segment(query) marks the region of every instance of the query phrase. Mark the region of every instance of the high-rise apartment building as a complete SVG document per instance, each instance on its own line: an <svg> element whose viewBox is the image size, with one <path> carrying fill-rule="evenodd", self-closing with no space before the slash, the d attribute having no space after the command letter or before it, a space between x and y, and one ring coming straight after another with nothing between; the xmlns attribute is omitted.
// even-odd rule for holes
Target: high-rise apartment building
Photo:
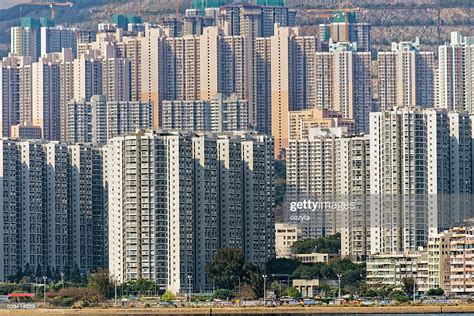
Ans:
<svg viewBox="0 0 474 316"><path fill-rule="evenodd" d="M0 61L0 100L1 112L0 129L2 137L7 137L11 135L11 127L26 121L30 121L32 90L32 57L27 57L9 56Z"/></svg>
<svg viewBox="0 0 474 316"><path fill-rule="evenodd" d="M474 108L474 37L464 37L458 32L451 32L451 43L439 46L438 53L438 66L437 81L438 89L437 93L438 107L454 111L467 111L472 113Z"/></svg>
<svg viewBox="0 0 474 316"><path fill-rule="evenodd" d="M40 32L40 46L41 50L40 56L50 53L60 52L66 48L70 48L74 56L77 56L77 52L78 30L74 28L68 28L61 26L57 26L53 27L41 27Z"/></svg>
<svg viewBox="0 0 474 316"><path fill-rule="evenodd" d="M33 91L31 118L32 125L42 128L42 135L45 140L61 140L61 126L64 126L64 121L65 117L64 108L68 99L72 98L73 84L73 56L70 49L66 49L61 53L55 53L47 54L40 58L38 62L33 63L32 79Z"/></svg>
<svg viewBox="0 0 474 316"><path fill-rule="evenodd" d="M118 102L107 101L104 96L93 96L89 102L84 100L78 101L74 100L69 102L67 106L67 118L66 141L73 143L91 143L105 145L110 138L133 132L142 129L147 129L152 128L153 108L150 103L139 101L116 101Z"/></svg>
<svg viewBox="0 0 474 316"><path fill-rule="evenodd" d="M340 232L342 240L342 254L361 261L367 253L367 237L369 206L368 208L369 176L369 138L364 136L358 137L348 137L346 128L310 128L307 137L300 139L291 139L287 153L287 200L290 205L289 220L302 228L303 238L313 238L330 235ZM293 208L304 201L308 201L321 204L308 206L300 210ZM302 221L293 220L295 216Z"/></svg>
<svg viewBox="0 0 474 316"><path fill-rule="evenodd" d="M39 30L29 27L11 27L11 53L16 56L27 56L32 58L36 60L40 54L39 51L38 34Z"/></svg>
<svg viewBox="0 0 474 316"><path fill-rule="evenodd" d="M231 36L225 35L224 30L218 27L209 27L204 29L203 33L200 37L200 47L199 51L200 57L200 99L204 100L208 100L214 97L219 93L226 95L236 94L240 99L247 99L248 90L247 85L247 75L245 41L244 36Z"/></svg>
<svg viewBox="0 0 474 316"><path fill-rule="evenodd" d="M370 161L371 221L370 244L372 253L387 253L415 251L418 247L427 245L428 239L440 230L448 228L472 214L469 196L472 192L472 121L467 113L450 112L442 110L399 109L401 110L371 113L370 134Z"/></svg>
<svg viewBox="0 0 474 316"><path fill-rule="evenodd" d="M163 101L162 106L162 129L175 129L191 131L210 131L214 132L237 131L248 130L248 102L245 100L240 100L235 94L226 99L222 94L217 94L215 98L208 100L170 101Z"/></svg>
<svg viewBox="0 0 474 316"><path fill-rule="evenodd" d="M333 104L333 110L343 113L344 117L355 120L355 129L357 133L367 133L369 126L369 113L371 110L372 104L370 52L356 52L354 46L348 43L340 43L330 48L333 52L333 94L332 98Z"/></svg>
<svg viewBox="0 0 474 316"><path fill-rule="evenodd" d="M158 132L141 132L137 134L114 138L106 145L107 177L109 192L109 228L115 234L109 234L109 269L114 278L121 282L143 278L155 281L160 289L186 293L191 281L193 288L212 288L206 276L205 267L213 258L218 249L225 246L242 249L247 260L261 266L274 255L274 226L273 143L270 137L253 134L213 134Z"/></svg>
<svg viewBox="0 0 474 316"><path fill-rule="evenodd" d="M34 271L38 269L44 271L49 268L64 271L76 265L84 273L107 265L104 255L106 250L105 206L101 150L87 145L77 145L69 146L53 142L47 143L36 141L19 141L4 139L0 141L1 166L0 171L3 179L2 194L0 201L4 220L0 226L2 238L0 238L2 257L8 259L0 269L0 280L5 281L9 276L13 276L27 266Z"/></svg>
<svg viewBox="0 0 474 316"><path fill-rule="evenodd" d="M371 25L368 23L361 23L356 21L356 13L352 12L336 11L333 15L330 23L319 25L319 37L322 42L323 46L328 46L331 41L334 43L343 42L352 42L357 44L357 51L364 52L371 52Z"/></svg>
<svg viewBox="0 0 474 316"><path fill-rule="evenodd" d="M249 109L249 115L253 117L253 125L256 131L270 135L271 133L271 102L272 98L271 89L271 38L256 38L255 40L254 63L255 67L252 73L253 78L252 80L251 91L253 103L253 114L251 109Z"/></svg>
<svg viewBox="0 0 474 316"><path fill-rule="evenodd" d="M378 89L380 110L391 110L397 108L416 108L414 107L427 108L434 107L434 97L435 93L434 88L435 58L433 52L424 52L419 50L419 39L417 38L415 42L408 42L392 43L392 52L379 52L377 61L378 71Z"/></svg>
<svg viewBox="0 0 474 316"><path fill-rule="evenodd" d="M275 141L275 157L284 157L284 152L288 145L289 132L288 129L288 111L304 109L310 107L308 103L308 93L310 81L308 77L308 71L316 49L316 38L300 36L298 28L282 27L275 26L275 33L271 38L270 42L271 70L271 123L272 135Z"/></svg>

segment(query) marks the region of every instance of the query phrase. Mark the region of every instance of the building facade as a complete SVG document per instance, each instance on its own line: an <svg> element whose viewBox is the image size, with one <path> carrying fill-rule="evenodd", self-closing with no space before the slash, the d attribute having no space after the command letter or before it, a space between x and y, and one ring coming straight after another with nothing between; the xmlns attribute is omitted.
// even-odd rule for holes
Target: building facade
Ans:
<svg viewBox="0 0 474 316"><path fill-rule="evenodd" d="M27 270L44 271L49 268L64 272L76 266L84 273L100 268L106 267L106 247L105 238L107 234L104 193L102 153L100 149L85 145L65 145L54 142L26 141L3 139L1 143L1 168L2 178L1 187L4 192L0 201L4 219L1 223L2 239L0 237L2 257L6 260L0 269L0 278L3 282L18 272Z"/></svg>
<svg viewBox="0 0 474 316"><path fill-rule="evenodd" d="M169 132L142 132L137 134L113 138L106 147L107 173L109 204L109 229L117 233L109 235L109 269L114 278L121 282L143 278L155 281L160 289L176 292L186 292L191 278L193 288L207 289L211 287L204 268L213 258L218 249L227 246L243 250L246 260L261 266L274 256L274 205L272 139L266 136L251 134L209 134Z"/></svg>

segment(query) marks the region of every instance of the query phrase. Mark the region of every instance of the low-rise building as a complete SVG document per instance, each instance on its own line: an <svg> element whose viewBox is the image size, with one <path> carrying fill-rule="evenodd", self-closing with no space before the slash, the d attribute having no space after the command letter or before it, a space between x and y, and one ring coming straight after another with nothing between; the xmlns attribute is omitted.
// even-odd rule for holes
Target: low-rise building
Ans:
<svg viewBox="0 0 474 316"><path fill-rule="evenodd" d="M312 253L308 254L295 254L291 257L306 264L316 263L320 262L322 263L326 263L326 264L332 261L340 259L340 254L336 253Z"/></svg>
<svg viewBox="0 0 474 316"><path fill-rule="evenodd" d="M355 131L355 119L345 118L342 113L330 110L317 108L310 108L312 109L307 109L289 112L289 133L290 139L299 140L308 138L308 132L310 128L322 128L345 127L349 135Z"/></svg>
<svg viewBox="0 0 474 316"><path fill-rule="evenodd" d="M370 286L391 286L397 289L402 289L403 279L408 278L413 278L417 287L417 291L423 293L428 290L428 257L426 252L419 252L417 253L381 254L370 256L367 259L367 284Z"/></svg>
<svg viewBox="0 0 474 316"><path fill-rule="evenodd" d="M468 295L474 293L474 225L471 223L464 223L468 225L461 227L456 227L445 231L430 239L428 247L429 269L429 287L434 288L441 287L447 294L460 295Z"/></svg>
<svg viewBox="0 0 474 316"><path fill-rule="evenodd" d="M322 286L327 286L335 288L338 286L338 280L331 280L309 279L294 279L292 282L293 287L296 288L302 297L315 297L318 292Z"/></svg>
<svg viewBox="0 0 474 316"><path fill-rule="evenodd" d="M280 223L275 223L275 249L277 258L288 258L292 256L292 252L291 248L294 242L301 240L301 230L298 225L294 224Z"/></svg>

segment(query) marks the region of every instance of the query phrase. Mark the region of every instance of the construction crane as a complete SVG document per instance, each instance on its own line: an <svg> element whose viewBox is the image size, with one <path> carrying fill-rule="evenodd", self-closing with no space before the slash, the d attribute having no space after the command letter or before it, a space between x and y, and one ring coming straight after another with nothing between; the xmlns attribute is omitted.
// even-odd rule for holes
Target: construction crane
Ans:
<svg viewBox="0 0 474 316"><path fill-rule="evenodd" d="M46 6L50 7L51 11L51 18L53 21L56 17L56 7L72 7L74 4L71 2L64 2L46 1L32 1L24 4L27 5L42 6Z"/></svg>

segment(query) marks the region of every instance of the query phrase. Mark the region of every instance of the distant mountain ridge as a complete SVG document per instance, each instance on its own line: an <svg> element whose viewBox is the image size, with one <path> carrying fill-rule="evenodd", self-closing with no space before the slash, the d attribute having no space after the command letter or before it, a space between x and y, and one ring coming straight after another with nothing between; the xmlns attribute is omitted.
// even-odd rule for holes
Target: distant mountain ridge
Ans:
<svg viewBox="0 0 474 316"><path fill-rule="evenodd" d="M352 0L349 6L357 6L362 8L363 12L358 14L358 20L372 23L372 38L375 49L389 49L390 41L411 40L418 36L425 49L435 49L435 46L449 39L449 33L454 30L458 30L467 35L474 35L474 1L460 0L390 0ZM58 8L56 24L80 25L84 28L93 28L96 23L108 20L113 13L136 13L137 1L123 0L69 0L75 4L72 8ZM5 55L9 48L10 36L10 26L19 25L20 16L31 16L38 17L50 15L50 8L25 5L17 5L8 9L0 10L0 55ZM299 10L297 19L305 34L318 34L317 24L324 21L305 10L309 8L336 8L339 2L335 0L288 0L288 5ZM174 0L142 0L143 14L144 21L155 21L162 16L175 14ZM193 6L193 0L182 0L180 8L181 12Z"/></svg>

